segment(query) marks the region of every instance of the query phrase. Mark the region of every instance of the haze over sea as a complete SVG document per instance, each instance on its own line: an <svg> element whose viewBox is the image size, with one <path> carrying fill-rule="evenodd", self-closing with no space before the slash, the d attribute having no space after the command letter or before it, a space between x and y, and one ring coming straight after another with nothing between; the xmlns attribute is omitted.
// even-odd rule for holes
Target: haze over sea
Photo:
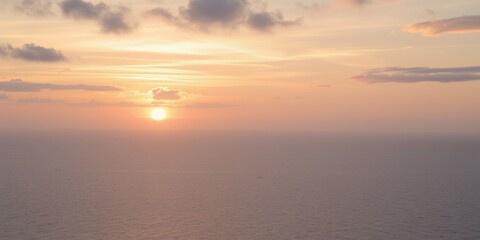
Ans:
<svg viewBox="0 0 480 240"><path fill-rule="evenodd" d="M255 132L138 133L128 132L21 132L5 131L0 134L0 240L51 240L186 239L357 239L364 240L387 239L433 239L437 240L480 239L480 137L450 134L287 133Z"/></svg>

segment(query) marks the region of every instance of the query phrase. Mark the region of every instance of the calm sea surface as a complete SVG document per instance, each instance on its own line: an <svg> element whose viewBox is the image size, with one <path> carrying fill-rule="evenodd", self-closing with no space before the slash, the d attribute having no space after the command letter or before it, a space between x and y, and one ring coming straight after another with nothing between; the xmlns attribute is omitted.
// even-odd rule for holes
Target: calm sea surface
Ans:
<svg viewBox="0 0 480 240"><path fill-rule="evenodd" d="M447 135L407 135L256 133L108 133L104 132L66 133L26 133L0 132L0 240L50 240L193 239L356 239L364 240L389 239L449 239L480 239L480 137Z"/></svg>

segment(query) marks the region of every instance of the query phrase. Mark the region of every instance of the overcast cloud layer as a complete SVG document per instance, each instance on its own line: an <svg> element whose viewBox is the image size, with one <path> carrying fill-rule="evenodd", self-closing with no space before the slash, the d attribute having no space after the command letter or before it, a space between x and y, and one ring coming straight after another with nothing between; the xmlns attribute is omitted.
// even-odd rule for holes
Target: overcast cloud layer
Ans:
<svg viewBox="0 0 480 240"><path fill-rule="evenodd" d="M445 83L452 82L458 82L480 80L480 66L473 66L469 67L445 68L436 68L414 67L410 68L390 67L370 70L360 75L352 77L354 79L369 83L396 82L410 83L421 82L441 82Z"/></svg>

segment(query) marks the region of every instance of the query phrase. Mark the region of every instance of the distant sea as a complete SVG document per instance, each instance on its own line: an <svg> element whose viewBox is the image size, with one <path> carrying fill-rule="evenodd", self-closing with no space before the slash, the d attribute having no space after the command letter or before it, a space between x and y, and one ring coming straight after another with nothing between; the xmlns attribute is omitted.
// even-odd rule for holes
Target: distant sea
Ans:
<svg viewBox="0 0 480 240"><path fill-rule="evenodd" d="M296 239L407 240L416 239L449 240L480 239L480 137L448 134L286 133L252 132L80 132L24 132L2 131L0 135L0 240L64 240L221 239L291 240Z"/></svg>

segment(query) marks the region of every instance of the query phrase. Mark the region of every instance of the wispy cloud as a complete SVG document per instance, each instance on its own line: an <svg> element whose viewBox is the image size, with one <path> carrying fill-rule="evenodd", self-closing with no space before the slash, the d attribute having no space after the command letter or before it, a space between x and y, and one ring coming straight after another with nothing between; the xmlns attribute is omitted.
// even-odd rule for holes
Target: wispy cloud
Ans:
<svg viewBox="0 0 480 240"><path fill-rule="evenodd" d="M298 2L300 3L296 3L297 8L298 8L304 11L310 11L316 13L324 12L333 8L331 3L321 3L323 4L317 3L307 4Z"/></svg>
<svg viewBox="0 0 480 240"><path fill-rule="evenodd" d="M405 83L426 82L442 82L440 83L459 82L480 80L480 66L473 66L469 67L441 68L414 67L410 68L393 67L374 69L370 70L360 75L355 76L352 78L360 81L370 83L399 82Z"/></svg>
<svg viewBox="0 0 480 240"><path fill-rule="evenodd" d="M28 98L8 99L8 102L16 104L33 105L37 104L58 105L63 105L73 107L89 108L104 107L130 107L134 108L139 107L151 107L151 105L144 104L140 103L130 102L121 102L123 101L115 102L106 102L102 101L94 100L79 102L73 102L67 101L63 99L43 98L35 97L30 97Z"/></svg>
<svg viewBox="0 0 480 240"><path fill-rule="evenodd" d="M156 88L151 90L152 98L155 100L161 101L170 100L178 100L182 99L184 94L178 90L173 90L163 87L159 88Z"/></svg>
<svg viewBox="0 0 480 240"><path fill-rule="evenodd" d="M199 109L211 109L222 108L226 108L237 107L238 105L229 104L219 103L214 103L198 102L200 103L195 103L185 104L177 106L177 108Z"/></svg>
<svg viewBox="0 0 480 240"><path fill-rule="evenodd" d="M400 1L401 0L332 0L336 3L341 5L353 7L360 8L377 3L384 3Z"/></svg>
<svg viewBox="0 0 480 240"><path fill-rule="evenodd" d="M160 106L168 108L197 109L212 109L238 107L238 105L214 102L189 102L179 101L187 98L191 94L177 90L173 90L166 88L157 88L150 91L152 98L157 101L150 102L140 101L125 101L121 100L117 101L111 101L107 102L99 100L79 101L70 101L66 99L37 97L38 96L14 98L0 92L0 101L4 101L8 103L17 104L33 105L37 104L58 105L63 105L73 107L91 108L102 107L117 107L140 108ZM75 90L98 91L120 91L120 89L112 87L106 86L74 85L62 85L39 83L28 83L18 80L12 80L8 82L0 82L0 91L15 92L37 92L43 90Z"/></svg>
<svg viewBox="0 0 480 240"><path fill-rule="evenodd" d="M177 15L164 8L159 7L146 12L147 15L156 16L166 22L177 26L190 28L192 26L197 29L208 31L215 28L232 29L241 26L246 26L252 29L266 32L278 27L285 27L299 24L299 20L285 20L282 13L269 11L265 6L260 10L254 10L251 3L247 0L189 0L186 6L180 8Z"/></svg>
<svg viewBox="0 0 480 240"><path fill-rule="evenodd" d="M15 6L15 10L19 12L22 12L28 15L37 17L41 17L48 16L53 14L52 9L52 1L48 0L23 0L18 2Z"/></svg>
<svg viewBox="0 0 480 240"><path fill-rule="evenodd" d="M183 104L168 102L170 103L162 102L153 102L152 105L155 106L160 106L169 108L190 109L210 109L227 108L238 107L238 105L222 103L212 102L201 102L187 103Z"/></svg>
<svg viewBox="0 0 480 240"><path fill-rule="evenodd" d="M426 36L433 36L441 34L454 33L480 32L480 15L472 15L470 16L465 16L453 18L437 20L423 22L417 23L412 24L405 27L405 31L415 33L420 33Z"/></svg>
<svg viewBox="0 0 480 240"><path fill-rule="evenodd" d="M76 90L91 91L104 92L119 91L123 91L120 88L111 86L103 86L80 84L57 84L43 83L25 82L19 79L12 79L14 80L0 82L0 91L13 92L36 92L44 90L51 90L55 91L68 90Z"/></svg>
<svg viewBox="0 0 480 240"><path fill-rule="evenodd" d="M0 44L0 57L9 57L15 59L19 59L27 61L38 62L55 62L66 61L67 59L63 54L63 53L59 51L52 48L47 48L33 44L33 43L28 44L24 44L21 48L17 48L7 43L2 43L4 44Z"/></svg>
<svg viewBox="0 0 480 240"><path fill-rule="evenodd" d="M177 16L167 9L162 7L158 7L145 12L145 15L150 16L154 16L167 23L175 26L183 28L186 27L186 23L184 20Z"/></svg>
<svg viewBox="0 0 480 240"><path fill-rule="evenodd" d="M64 100L60 100L56 99L44 98L33 97L29 98L22 98L18 99L15 101L16 103L27 104L64 104L65 102Z"/></svg>
<svg viewBox="0 0 480 240"><path fill-rule="evenodd" d="M371 0L335 0L337 3L346 5L356 7L362 7L369 4L373 3L373 1Z"/></svg>
<svg viewBox="0 0 480 240"><path fill-rule="evenodd" d="M67 105L77 107L85 107L89 108L100 107L133 107L131 108L138 107L149 107L148 105L139 103L131 102L126 102L122 101L118 102L105 102L96 100L92 100L92 101L83 102L65 103Z"/></svg>
<svg viewBox="0 0 480 240"><path fill-rule="evenodd" d="M113 8L103 2L100 2L96 4L81 0L65 0L60 3L61 9L64 15L75 19L88 20L96 21L100 26L103 33L112 33L117 34L128 33L132 31L136 28L137 24L130 21L129 17L130 9L126 7L121 7Z"/></svg>

